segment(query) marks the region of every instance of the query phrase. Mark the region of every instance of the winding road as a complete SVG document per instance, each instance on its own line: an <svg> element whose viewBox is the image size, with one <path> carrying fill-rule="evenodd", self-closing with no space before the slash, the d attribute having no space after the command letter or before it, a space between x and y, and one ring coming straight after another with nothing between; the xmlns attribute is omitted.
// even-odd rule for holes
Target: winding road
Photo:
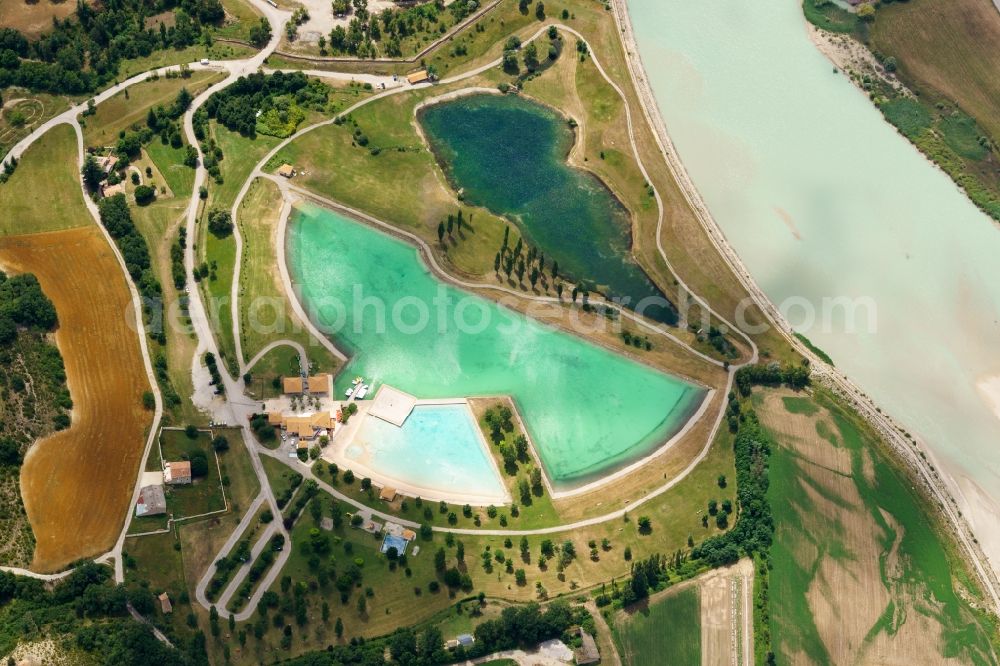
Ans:
<svg viewBox="0 0 1000 666"><path fill-rule="evenodd" d="M758 287L719 229L676 155L643 72L624 0L612 0L613 13L624 43L629 74L637 92L645 122L651 126L666 163L713 244L761 311L799 353L809 360L814 373L837 390L890 441L904 459L916 469L940 504L996 609L1000 609L996 579L941 479L918 454L920 450L901 436L899 428L852 382L822 361L793 336L787 323ZM285 535L286 545L241 611L232 615L241 622L252 615L260 598L278 576L290 553L289 536L280 519L281 513L261 463L261 455L279 460L314 480L325 491L364 513L413 527L417 524L362 505L315 476L309 466L262 447L252 435L246 419L258 404L244 397L243 373L271 349L281 345L291 346L306 364L306 349L292 340L276 340L245 363L240 337L238 303L243 244L238 223L235 228L237 254L231 304L240 377L231 378L224 364L219 364L225 394L208 405L215 420L241 425L242 440L262 489L213 560L230 553L261 507L267 506L276 518L261 533L252 547L253 560L276 534ZM193 127L193 115L214 93L231 85L238 78L262 69L267 58L275 51L291 14L271 6L264 0L247 0L272 24L272 40L258 53L248 59L188 65L192 70L224 71L228 76L199 95L182 117L186 141L199 150L200 165L204 160ZM435 527L436 531L458 534L512 536L566 532L616 519L672 489L706 457L724 416L724 406L719 410L703 448L684 470L623 509L576 522L532 530L500 530ZM359 211L347 209L351 215L404 236L419 248L424 261L438 277L463 288L498 292L533 301L558 302L557 298L530 295L496 284L460 280L440 267L429 245L418 237ZM189 314L198 345L191 365L197 393L212 395L201 360L207 352L220 357L199 288L190 291ZM283 199L282 229L294 199L304 197L321 198L262 171L264 166L284 146L307 133L336 121L334 117L300 130L268 152L244 182L231 210L235 222L253 179L268 178L279 184ZM755 341L713 309L676 274L661 242L665 208L659 191L653 188L658 214L656 241L659 256L683 289L709 313L742 338L750 351L743 363L729 367L725 390L730 391L736 369L759 359ZM432 85L407 86L389 77L308 70L307 75L369 83L379 91L342 112L342 116L384 97ZM41 124L8 153L16 159L48 130L63 123L75 127L81 167L85 151L78 116L88 106L81 103ZM347 357L306 317L284 266L283 233L279 228L279 266L284 287L297 315L315 338L341 360ZM629 138L636 162L647 182L652 182L638 150L631 107L623 90L607 73L590 48L590 56L601 75L623 99ZM146 442L140 470L144 468L163 410L145 336L138 337L155 402L154 423ZM188 238L197 238L197 222L201 204L199 190L206 182L207 170L198 166L185 221ZM621 309L622 316L717 366L724 364L691 348L671 332ZM130 511L115 546L96 561L113 562L116 582L124 581L122 550L132 516ZM251 568L249 562L238 569L220 596L218 611L223 618L232 614L225 608ZM95 105L153 75L153 70L133 77L92 97ZM468 80L501 64L499 59L441 81L441 85ZM196 584L196 600L207 609L212 605L205 594L215 568L211 565ZM183 260L188 284L194 284L195 243L188 243ZM124 262L115 243L100 224L95 203L85 196L90 212L108 240L127 278ZM68 574L39 574L21 569L3 568L10 572L53 581ZM141 319L141 306L137 290L129 278L135 316ZM585 42L583 36L571 27L556 22L557 29ZM539 38L552 25L546 22L526 43ZM134 506L140 485L137 477L132 500ZM178 71L179 65L154 71Z"/></svg>

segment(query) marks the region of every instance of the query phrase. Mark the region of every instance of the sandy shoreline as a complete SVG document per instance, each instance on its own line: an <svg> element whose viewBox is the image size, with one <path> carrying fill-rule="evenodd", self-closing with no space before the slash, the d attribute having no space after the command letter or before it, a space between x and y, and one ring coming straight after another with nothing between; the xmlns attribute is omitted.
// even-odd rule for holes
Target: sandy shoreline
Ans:
<svg viewBox="0 0 1000 666"><path fill-rule="evenodd" d="M939 506L990 601L994 611L1000 610L1000 581L995 563L1000 563L1000 538L981 541L976 537L982 536L986 539L1000 519L1000 507L991 501L973 503L950 475L943 479L928 447L903 436L905 430L886 414L850 379L825 363L795 338L789 325L756 283L712 216L674 148L645 74L625 0L611 0L615 18L620 31L629 71L646 119L652 128L668 167L713 244L744 288L774 326L781 331L793 348L810 361L815 379L824 383L844 399L882 435ZM865 57L854 49L843 50L833 43L818 44L819 39L810 30L810 37L820 50L839 67L837 57L848 63ZM928 456L928 461L920 456L921 450Z"/></svg>

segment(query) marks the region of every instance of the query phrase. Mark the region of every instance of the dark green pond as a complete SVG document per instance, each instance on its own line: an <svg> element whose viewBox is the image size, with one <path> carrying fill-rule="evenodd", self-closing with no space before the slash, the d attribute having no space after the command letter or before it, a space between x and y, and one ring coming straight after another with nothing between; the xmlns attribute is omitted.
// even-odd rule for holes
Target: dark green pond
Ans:
<svg viewBox="0 0 1000 666"><path fill-rule="evenodd" d="M455 187L464 190L465 200L516 221L526 239L544 253L548 265L557 260L560 274L595 285L597 290L654 320L675 325L677 317L675 308L632 258L629 213L594 174L569 166L565 160L574 140L573 132L562 118L549 108L519 97L482 94L430 106L421 112L420 120L432 148Z"/></svg>

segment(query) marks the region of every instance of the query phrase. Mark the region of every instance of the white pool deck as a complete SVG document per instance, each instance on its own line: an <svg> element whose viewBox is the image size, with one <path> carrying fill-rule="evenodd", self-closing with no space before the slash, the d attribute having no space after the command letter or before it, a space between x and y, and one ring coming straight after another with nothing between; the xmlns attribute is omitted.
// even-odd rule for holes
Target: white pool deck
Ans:
<svg viewBox="0 0 1000 666"><path fill-rule="evenodd" d="M386 421L400 428L419 401L416 397L384 383L379 389L369 408L369 415Z"/></svg>
<svg viewBox="0 0 1000 666"><path fill-rule="evenodd" d="M407 417L414 407L424 405L464 405L475 422L468 400L464 398L418 399L402 391L382 384L374 400L356 401L358 412L350 418L347 425L339 428L321 453L320 460L335 463L342 469L351 469L357 478L369 477L374 485L382 487L389 486L395 488L399 494L431 501L439 501L476 506L503 505L513 501L505 485L504 478L489 445L477 425L475 429L479 441L493 470L502 492L462 493L447 487L422 486L384 473L356 459L349 459L346 454L348 447L354 442L357 432L366 418L379 418L399 427L405 422L405 416L397 422L391 419L404 409ZM385 389L389 389L387 401L383 408L389 407L389 418L372 412Z"/></svg>

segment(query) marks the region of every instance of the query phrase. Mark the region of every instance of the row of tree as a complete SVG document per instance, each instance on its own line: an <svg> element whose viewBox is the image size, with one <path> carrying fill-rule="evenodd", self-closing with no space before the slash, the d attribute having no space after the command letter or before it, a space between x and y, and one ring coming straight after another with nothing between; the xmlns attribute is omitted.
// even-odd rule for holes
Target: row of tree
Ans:
<svg viewBox="0 0 1000 666"><path fill-rule="evenodd" d="M144 300L144 313L148 319L157 323L156 329L150 331L160 344L166 344L166 337L162 321L162 288L151 266L149 249L145 239L134 224L125 195L121 193L102 199L97 203L101 222L115 241L120 250L128 271Z"/></svg>
<svg viewBox="0 0 1000 666"><path fill-rule="evenodd" d="M742 397L750 396L752 385L778 386L784 384L794 389L798 390L808 385L810 378L810 372L808 364L796 365L782 365L773 361L766 364L753 364L744 366L737 370L735 377L735 383Z"/></svg>
<svg viewBox="0 0 1000 666"><path fill-rule="evenodd" d="M502 244L495 256L494 263L495 273L499 276L501 270L509 280L512 274L517 274L518 284L523 284L524 277L527 271L532 290L541 279L546 288L549 281L556 283L556 288L561 298L562 290L562 284L557 282L560 274L558 262L554 260L548 269L549 275L547 280L545 273L547 268L545 254L533 246L529 247L525 253L523 240L519 237L512 249L509 245L509 227L505 227ZM574 302L576 299L576 292L574 288Z"/></svg>
<svg viewBox="0 0 1000 666"><path fill-rule="evenodd" d="M152 3L141 0L115 0L95 5L78 1L76 12L65 20L53 19L51 30L34 40L30 40L13 28L0 28L0 88L14 85L56 93L81 94L103 88L116 79L121 61L149 56L158 50L189 47L204 38L206 26L221 23L225 14L220 0L162 0ZM166 11L171 15L154 27L147 27L147 19Z"/></svg>

